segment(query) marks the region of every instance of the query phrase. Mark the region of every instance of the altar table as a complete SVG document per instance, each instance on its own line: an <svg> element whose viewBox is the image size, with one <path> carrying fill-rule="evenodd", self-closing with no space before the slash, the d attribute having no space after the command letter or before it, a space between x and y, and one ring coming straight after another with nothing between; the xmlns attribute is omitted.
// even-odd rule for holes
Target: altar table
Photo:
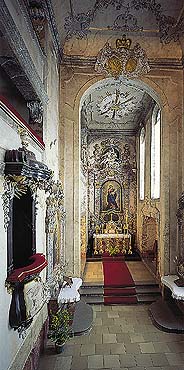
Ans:
<svg viewBox="0 0 184 370"><path fill-rule="evenodd" d="M95 234L93 235L94 241L94 254L101 254L105 252L110 252L113 248L117 247L117 253L121 253L126 254L126 253L130 254L132 253L131 246L131 234L124 234L118 233L116 234Z"/></svg>

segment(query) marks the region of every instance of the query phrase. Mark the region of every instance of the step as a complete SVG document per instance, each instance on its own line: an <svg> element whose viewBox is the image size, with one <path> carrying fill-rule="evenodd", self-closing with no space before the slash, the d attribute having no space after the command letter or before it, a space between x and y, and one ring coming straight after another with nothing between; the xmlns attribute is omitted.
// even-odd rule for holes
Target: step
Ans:
<svg viewBox="0 0 184 370"><path fill-rule="evenodd" d="M88 282L86 282L84 281L81 286L80 289L87 288L95 287L95 288L99 287L103 287L105 285L102 283Z"/></svg>
<svg viewBox="0 0 184 370"><path fill-rule="evenodd" d="M157 301L159 298L160 300L160 293L159 295L147 294L137 294L137 299L139 303L151 303Z"/></svg>
<svg viewBox="0 0 184 370"><path fill-rule="evenodd" d="M139 294L160 294L160 290L158 286L136 286L135 289L136 289L136 293Z"/></svg>
<svg viewBox="0 0 184 370"><path fill-rule="evenodd" d="M150 315L155 326L161 330L166 332L179 333L184 333L184 314L180 311L178 307L175 303L174 301L164 301L160 299L156 302L152 303L152 304L149 308Z"/></svg>
<svg viewBox="0 0 184 370"><path fill-rule="evenodd" d="M79 291L81 296L94 295L103 295L104 289L99 287L95 288L97 287L92 287L88 288L79 289L81 290Z"/></svg>
<svg viewBox="0 0 184 370"><path fill-rule="evenodd" d="M81 296L81 300L87 303L88 304L104 304L104 299L103 295L101 296Z"/></svg>
<svg viewBox="0 0 184 370"><path fill-rule="evenodd" d="M137 302L140 303L150 304L158 300L161 295L158 283L152 280L147 281L139 281L135 282L135 287L106 287L106 292L104 292L104 286L102 283L98 283L86 282L80 287L80 291L81 299L90 304L104 304L104 296L109 297L115 297L115 299L122 297L122 302L126 297L137 296ZM130 290L135 289L135 294Z"/></svg>

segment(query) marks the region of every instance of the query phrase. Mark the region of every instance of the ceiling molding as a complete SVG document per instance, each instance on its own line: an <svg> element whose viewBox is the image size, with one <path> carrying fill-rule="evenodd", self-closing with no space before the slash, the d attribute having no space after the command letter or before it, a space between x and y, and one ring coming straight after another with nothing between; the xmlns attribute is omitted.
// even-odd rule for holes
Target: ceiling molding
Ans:
<svg viewBox="0 0 184 370"><path fill-rule="evenodd" d="M46 16L48 22L52 37L54 46L58 61L58 63L60 63L62 59L62 54L63 54L62 50L60 46L60 42L59 35L57 27L56 20L53 7L51 0L41 0Z"/></svg>
<svg viewBox="0 0 184 370"><path fill-rule="evenodd" d="M17 87L24 97L25 92L25 88L29 83L30 89L30 95L35 95L39 98L37 99L42 101L42 103L47 104L48 102L48 97L43 84L38 74L24 41L19 31L16 26L12 17L6 5L4 0L1 0L0 14L1 20L2 29L1 30L7 41L11 51L11 57L14 62L17 66L20 71L20 78L22 71L23 84L19 83ZM5 67L4 60L2 67L5 68ZM16 78L14 82L16 85ZM30 100L32 99L30 96Z"/></svg>
<svg viewBox="0 0 184 370"><path fill-rule="evenodd" d="M116 130L110 129L106 129L104 132L104 129L88 129L88 134L92 136L104 137L108 137L109 135L113 135L114 137L121 138L123 134L123 136L136 136L137 132L137 130L132 130L120 129Z"/></svg>
<svg viewBox="0 0 184 370"><path fill-rule="evenodd" d="M45 55L42 49L36 33L33 27L32 21L31 21L27 6L25 4L25 0L17 0L21 10L21 14L22 14L28 27L28 29L34 42L35 43L41 58L44 60L45 59Z"/></svg>
<svg viewBox="0 0 184 370"><path fill-rule="evenodd" d="M184 56L183 59L173 58L161 58L155 59L157 58L152 59L148 59L148 62L151 69L177 69L179 70L183 68L183 62ZM96 57L86 58L78 56L71 56L63 55L62 64L68 67L82 67L86 68L87 67L92 68L90 67L95 67L96 59Z"/></svg>

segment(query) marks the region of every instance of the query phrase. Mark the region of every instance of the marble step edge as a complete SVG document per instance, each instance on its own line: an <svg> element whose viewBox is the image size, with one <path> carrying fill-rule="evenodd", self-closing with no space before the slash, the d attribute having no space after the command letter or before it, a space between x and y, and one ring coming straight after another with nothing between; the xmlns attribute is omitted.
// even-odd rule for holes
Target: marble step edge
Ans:
<svg viewBox="0 0 184 370"><path fill-rule="evenodd" d="M149 286L159 287L159 284L157 282L151 281L134 281L136 287ZM104 283L102 282L96 282L98 283L92 282L83 282L82 286L79 288L82 289L87 287L91 288L89 287L104 287Z"/></svg>
<svg viewBox="0 0 184 370"><path fill-rule="evenodd" d="M153 288L155 287L151 288L146 288L148 287L144 288L138 288L140 287L136 288L138 287L135 288L137 294L161 294L160 289L158 288Z"/></svg>
<svg viewBox="0 0 184 370"><path fill-rule="evenodd" d="M137 294L137 298L138 302L144 302L142 303L147 302L154 302L160 299L160 295L158 295L154 294L156 295L149 294L151 295L147 294Z"/></svg>
<svg viewBox="0 0 184 370"><path fill-rule="evenodd" d="M104 299L103 296L93 296L89 297L91 296L87 296L85 297L81 297L82 300L87 303L92 304L99 304L103 303L102 304L104 303Z"/></svg>

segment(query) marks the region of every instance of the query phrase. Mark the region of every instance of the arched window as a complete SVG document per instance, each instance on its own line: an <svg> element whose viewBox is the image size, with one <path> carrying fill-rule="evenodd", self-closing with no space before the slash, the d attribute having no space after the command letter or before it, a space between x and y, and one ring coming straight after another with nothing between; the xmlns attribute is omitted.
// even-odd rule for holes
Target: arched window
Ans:
<svg viewBox="0 0 184 370"><path fill-rule="evenodd" d="M140 200L142 200L144 199L145 183L145 178L144 180L145 174L145 131L144 126L141 130L140 137L140 161L139 170L140 181L139 185L140 193Z"/></svg>
<svg viewBox="0 0 184 370"><path fill-rule="evenodd" d="M160 198L160 125L161 127L160 122L161 113L159 108L157 107L158 108L153 110L152 120L151 141L151 198L156 199Z"/></svg>

